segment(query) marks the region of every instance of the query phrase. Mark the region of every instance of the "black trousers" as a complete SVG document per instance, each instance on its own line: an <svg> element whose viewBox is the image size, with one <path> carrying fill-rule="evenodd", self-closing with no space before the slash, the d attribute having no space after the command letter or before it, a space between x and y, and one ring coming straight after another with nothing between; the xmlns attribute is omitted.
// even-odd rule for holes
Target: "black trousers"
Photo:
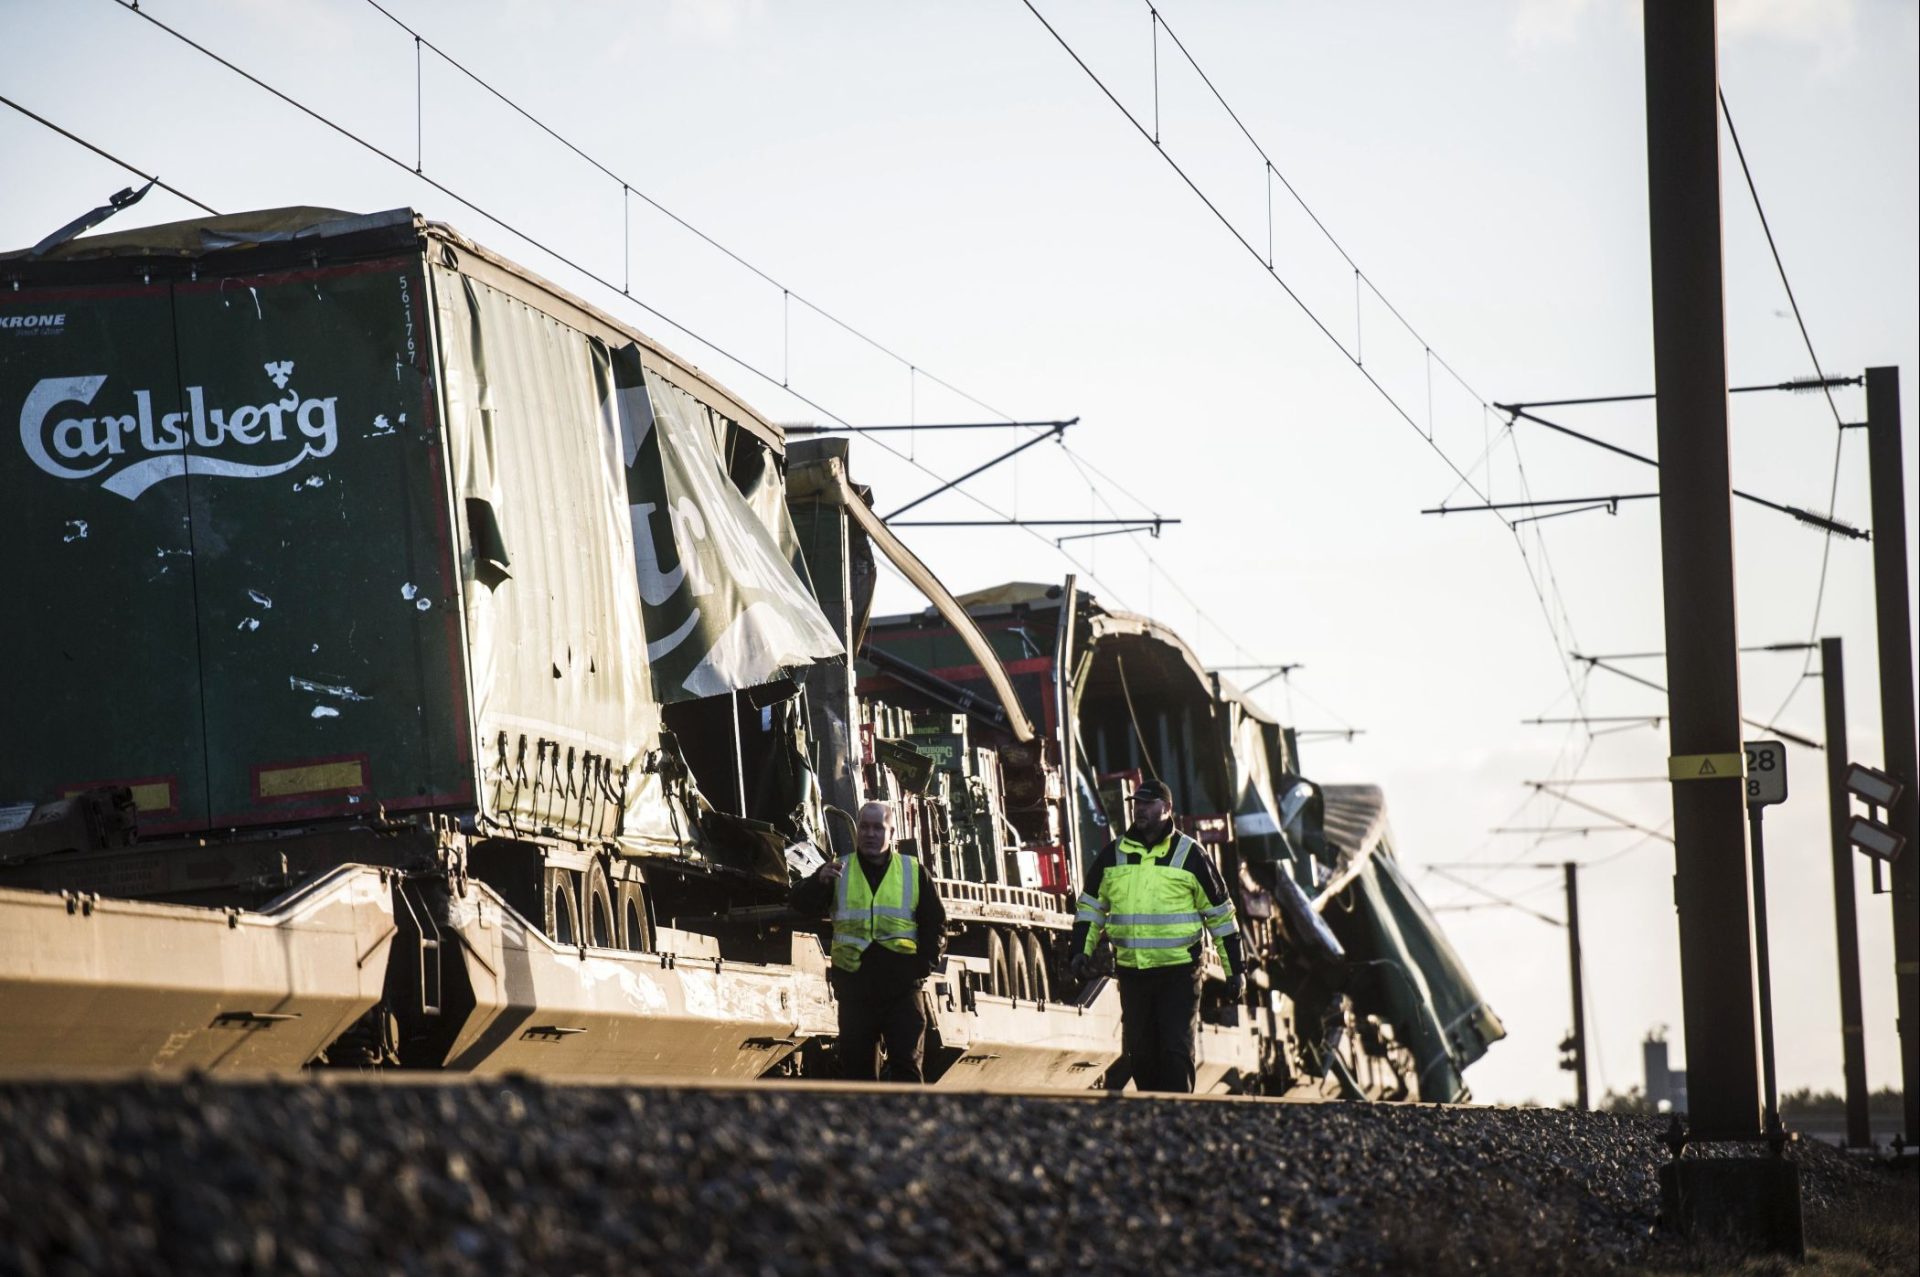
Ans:
<svg viewBox="0 0 1920 1277"><path fill-rule="evenodd" d="M877 1051L884 1041L886 1058L885 1081L922 1083L924 1044L927 1022L918 983L902 988L892 982L878 988L864 987L860 979L834 980L839 1014L839 1033L836 1050L841 1076L849 1080L877 1080Z"/></svg>
<svg viewBox="0 0 1920 1277"><path fill-rule="evenodd" d="M1195 1045L1199 1016L1201 969L1192 963L1137 971L1122 968L1115 974L1121 997L1123 1048L1136 1088L1142 1092L1192 1093L1195 1083Z"/></svg>

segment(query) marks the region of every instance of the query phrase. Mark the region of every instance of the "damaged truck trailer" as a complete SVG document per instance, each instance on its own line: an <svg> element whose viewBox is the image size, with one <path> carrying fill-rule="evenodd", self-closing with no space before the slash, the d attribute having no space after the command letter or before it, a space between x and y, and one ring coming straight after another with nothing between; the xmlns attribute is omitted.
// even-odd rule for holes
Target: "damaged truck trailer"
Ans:
<svg viewBox="0 0 1920 1277"><path fill-rule="evenodd" d="M0 406L20 441L0 470L0 540L13 549L14 589L0 634L0 944L0 1076L96 1069L270 1073L328 1064L630 1078L819 1073L836 1023L821 929L784 908L790 881L849 844L850 812L878 799L940 880L955 930L952 960L929 980L930 1073L942 1085L1096 1086L1120 1057L1112 981L1064 988L1065 946L1081 867L1119 812L1111 787L1138 763L1113 757L1113 674L1150 664L1129 642L1178 649L1201 681L1173 692L1198 761L1186 808L1234 880L1262 962L1244 1005L1210 996L1201 1075L1212 1087L1458 1098L1460 1072L1500 1031L1375 834L1339 840L1339 795L1303 781L1277 727L1201 672L1179 640L1147 623L1138 635L1069 584L1050 598L958 601L878 522L838 443L787 446L780 429L659 344L445 227L405 210L367 216L290 208L103 234L0 260L0 315L35 315L0 344ZM924 617L871 618L875 555L888 557L928 598ZM1264 741L1259 781L1246 778L1241 737ZM935 630L954 658L920 651ZM1236 784L1266 806L1234 806Z"/></svg>

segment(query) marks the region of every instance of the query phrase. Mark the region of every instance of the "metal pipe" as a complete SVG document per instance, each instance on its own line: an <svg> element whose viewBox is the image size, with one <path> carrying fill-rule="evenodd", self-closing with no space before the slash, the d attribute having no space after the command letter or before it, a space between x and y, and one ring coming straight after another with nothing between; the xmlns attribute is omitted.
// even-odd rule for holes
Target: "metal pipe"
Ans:
<svg viewBox="0 0 1920 1277"><path fill-rule="evenodd" d="M1764 806L1751 802L1748 807L1749 816L1755 947L1758 979L1759 1019L1764 1105L1763 1116L1764 1128L1770 1135L1780 1131L1773 1028L1768 917L1764 862L1763 819Z"/></svg>

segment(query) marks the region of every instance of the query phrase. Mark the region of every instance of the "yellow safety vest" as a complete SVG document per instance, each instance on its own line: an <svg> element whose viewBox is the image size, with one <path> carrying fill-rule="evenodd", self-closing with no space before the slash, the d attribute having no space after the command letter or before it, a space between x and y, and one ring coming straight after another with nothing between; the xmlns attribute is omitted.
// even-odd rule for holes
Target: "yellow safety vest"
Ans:
<svg viewBox="0 0 1920 1277"><path fill-rule="evenodd" d="M858 970L866 947L876 942L900 954L915 954L918 947L915 917L919 876L917 859L893 851L878 889L871 888L857 854L841 858L842 871L838 879L833 920L832 962L837 969L850 972Z"/></svg>
<svg viewBox="0 0 1920 1277"><path fill-rule="evenodd" d="M1133 970L1191 964L1193 948L1211 935L1226 962L1223 938L1239 931L1231 899L1215 905L1208 901L1197 876L1185 867L1191 855L1204 854L1197 843L1185 834L1175 832L1157 846L1147 847L1125 836L1118 841L1114 864L1103 873L1097 896L1081 895L1078 916L1090 922L1085 951L1093 952L1103 927L1114 943L1117 965Z"/></svg>

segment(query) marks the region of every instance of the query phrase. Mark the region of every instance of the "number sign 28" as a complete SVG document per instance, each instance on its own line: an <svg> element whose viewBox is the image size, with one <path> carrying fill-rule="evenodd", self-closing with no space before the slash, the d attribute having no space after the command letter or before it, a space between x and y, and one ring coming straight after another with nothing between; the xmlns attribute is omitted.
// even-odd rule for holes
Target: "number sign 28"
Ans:
<svg viewBox="0 0 1920 1277"><path fill-rule="evenodd" d="M1785 746L1780 741L1750 741L1744 743L1747 777L1747 802L1749 806L1774 805L1786 801L1788 791Z"/></svg>

